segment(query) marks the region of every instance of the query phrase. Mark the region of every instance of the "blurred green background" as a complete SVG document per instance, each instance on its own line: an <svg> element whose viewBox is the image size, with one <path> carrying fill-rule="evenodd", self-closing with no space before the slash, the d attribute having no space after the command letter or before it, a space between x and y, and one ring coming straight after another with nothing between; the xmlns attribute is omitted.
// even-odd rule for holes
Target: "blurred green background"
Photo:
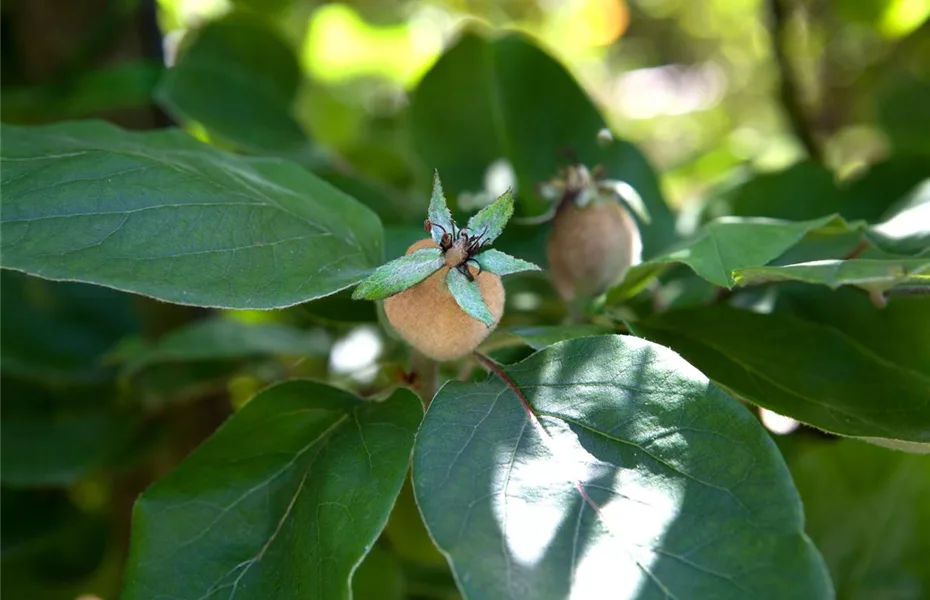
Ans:
<svg viewBox="0 0 930 600"><path fill-rule="evenodd" d="M786 188L832 197L840 184L893 154L907 158L878 180L890 204L930 172L930 0L652 0L368 1L333 3L296 0L5 0L2 5L2 121L31 124L97 116L140 130L178 123L213 145L248 152L278 154L302 163L375 208L387 226L387 256L398 256L412 235L408 225L425 205L429 168L414 150L409 117L412 90L465 25L475 24L527 32L570 70L597 103L617 135L638 145L659 173L666 200L680 211L677 228L685 233L709 213L734 210L706 204L761 172L791 170ZM304 362L259 361L233 367L221 360L150 366L114 381L112 367L139 351L132 345L204 316L200 310L168 306L90 286L53 284L3 272L4 483L3 494L3 592L13 598L117 597L133 499L151 480L167 471L229 415L228 394L237 405L263 383L290 375L327 373L328 339ZM857 539L876 535L868 515L896 504L897 485L926 473L926 463L847 440L806 454L804 436L782 443L811 516L836 548L846 544L830 521L848 517L867 529ZM410 494L405 494L389 527L404 532L392 540L399 554L427 566L406 567L409 597L455 597L454 585L422 531ZM355 329L355 324L376 321L371 305L347 305L344 294L280 313L238 313L236 318L325 327L346 339L359 335L381 349L375 328ZM838 507L826 502L821 473L864 463L870 467L857 502ZM908 506L888 519L902 534L901 552L924 543L904 533L920 530L927 516L915 508L923 489L907 491ZM881 596L881 579L895 567L895 546L871 564L879 595L846 597L915 597L899 585ZM827 552L834 574L849 571L854 583L869 556ZM245 81L208 51L221 42L256 79ZM506 165L491 163L485 171L485 190L500 192L509 180ZM374 362L358 352L328 374L340 376ZM364 564L370 570L396 568L394 556L378 550ZM197 35L199 52L186 56L183 69L166 70L191 47ZM33 459L61 469L36 479ZM534 94L547 95L547 81L532 81ZM764 178L754 182L758 198L768 193ZM6 454L26 446L35 456ZM28 341L55 338L54 348ZM138 420L138 405L155 414ZM11 401L14 397L31 399L28 408ZM468 197L458 196L458 208L467 209ZM46 411L59 415L51 429Z"/></svg>

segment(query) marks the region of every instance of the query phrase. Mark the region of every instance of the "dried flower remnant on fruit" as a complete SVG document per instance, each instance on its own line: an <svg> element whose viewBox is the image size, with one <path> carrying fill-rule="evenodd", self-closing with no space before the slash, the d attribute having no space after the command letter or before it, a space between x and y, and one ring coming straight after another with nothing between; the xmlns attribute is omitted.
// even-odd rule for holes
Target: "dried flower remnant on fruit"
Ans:
<svg viewBox="0 0 930 600"><path fill-rule="evenodd" d="M638 226L627 206L648 223L648 217L641 199L628 183L607 179L605 168L599 165L590 170L583 164L574 164L562 170L561 176L543 184L540 189L541 193L555 202L555 214L547 246L550 274L555 288L566 302L573 303L587 300L604 292L607 288L621 280L628 269L641 261L642 242Z"/></svg>
<svg viewBox="0 0 930 600"><path fill-rule="evenodd" d="M384 299L385 314L393 327L405 340L424 354L438 360L452 360L468 354L495 328L503 313L504 291L500 279L501 275L530 270L540 270L537 266L490 248L490 244L499 236L513 212L513 199L509 191L473 216L465 227L460 227L452 220L437 173L424 231L431 237L413 244L404 256L381 266L356 288L352 298L373 300Z"/></svg>

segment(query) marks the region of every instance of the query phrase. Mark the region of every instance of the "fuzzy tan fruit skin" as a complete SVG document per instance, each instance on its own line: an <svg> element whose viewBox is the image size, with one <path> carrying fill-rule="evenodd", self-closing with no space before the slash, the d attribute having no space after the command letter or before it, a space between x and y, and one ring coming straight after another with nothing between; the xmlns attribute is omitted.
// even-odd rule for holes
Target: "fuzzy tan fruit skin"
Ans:
<svg viewBox="0 0 930 600"><path fill-rule="evenodd" d="M551 278L558 293L568 302L594 297L621 280L630 265L640 263L641 239L637 225L628 212L616 201L608 200L593 203L581 209L572 202L566 202L559 210L553 222L547 248L547 255Z"/></svg>
<svg viewBox="0 0 930 600"><path fill-rule="evenodd" d="M414 286L384 300L385 314L393 327L412 346L429 357L439 361L455 360L472 352L495 328L503 313L505 292L499 276L484 271L474 276L483 297L495 320L494 326L490 327L466 314L458 305L447 286L446 280L450 267L444 266L425 280ZM431 239L416 242L408 248L406 255L422 248L438 247ZM471 269L473 276L477 270Z"/></svg>

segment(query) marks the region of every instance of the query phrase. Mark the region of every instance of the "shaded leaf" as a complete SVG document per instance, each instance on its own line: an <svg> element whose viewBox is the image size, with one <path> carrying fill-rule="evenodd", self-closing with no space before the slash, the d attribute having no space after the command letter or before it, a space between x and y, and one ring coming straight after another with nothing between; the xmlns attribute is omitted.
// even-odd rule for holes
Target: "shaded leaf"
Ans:
<svg viewBox="0 0 930 600"><path fill-rule="evenodd" d="M293 380L269 388L258 394L176 469L145 492L135 505L131 548L123 599L165 597L197 599L217 595L239 598L268 598L272 589L276 598L349 598L351 575L382 530L406 474L414 435L423 410L414 393L401 389L382 402L364 401L336 388L305 380Z"/></svg>
<svg viewBox="0 0 930 600"><path fill-rule="evenodd" d="M190 34L193 40L186 40L174 65L169 69L159 85L156 97L161 106L181 121L193 120L203 125L209 133L246 150L290 157L301 162L310 161L314 152L301 128L293 117L291 108L299 85L300 69L296 56L284 41L261 20L247 15L235 14L212 21Z"/></svg>
<svg viewBox="0 0 930 600"><path fill-rule="evenodd" d="M924 532L930 530L930 457L904 454L845 439L838 443L808 449L789 462L794 480L804 502L807 531L822 553L832 575L838 597L862 600L898 599L902 600L926 598L930 592L930 572L925 568L930 545Z"/></svg>
<svg viewBox="0 0 930 600"><path fill-rule="evenodd" d="M445 260L441 248L422 248L408 255L399 257L380 267L357 287L352 296L355 299L377 300L396 294L424 280L443 266Z"/></svg>
<svg viewBox="0 0 930 600"><path fill-rule="evenodd" d="M674 219L663 198L655 172L640 151L627 141L615 140L605 146L598 144L598 132L607 126L592 101L564 67L523 33L508 32L495 36L474 29L465 31L423 78L412 95L410 112L413 147L425 163L440 170L447 194L481 191L488 168L502 158L509 162L518 177L515 189L523 215L536 215L546 212L549 203L537 195L535 186L556 176L559 167L566 165L565 149L573 150L580 162L588 166L604 165L608 178L627 182L640 194L652 218L650 226L640 223L647 257L655 254L675 239ZM545 93L540 93L540 82L545 82Z"/></svg>
<svg viewBox="0 0 930 600"><path fill-rule="evenodd" d="M296 165L277 159L249 159L212 149L175 130L128 132L97 120L28 128L3 125L2 166L2 266L51 279L67 279L99 284L182 304L236 308L278 308L324 296L358 283L381 259L381 226L371 211Z"/></svg>
<svg viewBox="0 0 930 600"><path fill-rule="evenodd" d="M759 267L735 270L732 275L736 283L743 286L767 282L790 281L801 281L807 283L824 285L834 288L845 285L853 285L868 290L885 291L899 285L911 283L930 283L930 258L925 259L873 259L825 260L790 265Z"/></svg>
<svg viewBox="0 0 930 600"><path fill-rule="evenodd" d="M842 288L832 291L824 287L788 283L779 286L773 310L780 312L788 312L808 321L827 326L841 333L877 355L900 366L920 372L930 378L930 337L926 333L930 328L930 296L895 296L882 310L877 310L868 296L853 288Z"/></svg>
<svg viewBox="0 0 930 600"><path fill-rule="evenodd" d="M498 250L492 249L485 249L474 257L480 266L482 271L486 271L501 276L526 271L537 271L542 270L537 265L511 256Z"/></svg>
<svg viewBox="0 0 930 600"><path fill-rule="evenodd" d="M730 288L735 284L732 274L734 270L765 265L792 247L809 234L834 235L848 232L852 226L834 215L803 222L794 222L763 218L746 218L724 217L707 224L695 239L681 244L660 256L630 268L624 277L623 281L608 291L608 302L618 302L633 296L644 288L673 264L680 263L687 265L703 278L718 286Z"/></svg>
<svg viewBox="0 0 930 600"><path fill-rule="evenodd" d="M635 333L674 349L714 380L739 396L776 412L834 433L849 436L869 436L918 442L930 442L930 406L927 402L930 378L886 360L833 328L785 314L758 314L723 306L671 312L630 324Z"/></svg>
<svg viewBox="0 0 930 600"><path fill-rule="evenodd" d="M800 502L783 461L769 437L750 413L668 349L629 336L603 336L558 343L515 365L498 367L503 372L483 383L449 382L435 396L417 438L413 467L415 493L431 535L449 558L464 596L472 600L487 598L595 598L609 590L612 598L830 598L831 585L816 550L804 535Z"/></svg>
<svg viewBox="0 0 930 600"><path fill-rule="evenodd" d="M431 237L437 245L440 244L445 233L452 235L454 228L454 223L444 195L438 171L434 172L433 188L430 202L428 210L428 216L429 220L433 226L430 230Z"/></svg>
<svg viewBox="0 0 930 600"><path fill-rule="evenodd" d="M198 321L175 330L159 339L153 346L132 357L125 367L127 375L154 363L246 358L254 355L311 356L327 355L330 344L323 330L306 331L276 323L249 323L228 317L215 317Z"/></svg>
<svg viewBox="0 0 930 600"><path fill-rule="evenodd" d="M447 277L447 285L457 304L466 314L490 327L494 325L496 320L485 302L477 283L469 280L462 272L454 268L449 270Z"/></svg>
<svg viewBox="0 0 930 600"><path fill-rule="evenodd" d="M499 237L514 211L514 202L512 193L508 190L489 205L483 208L468 220L467 227L470 236L480 236L483 244L489 244Z"/></svg>

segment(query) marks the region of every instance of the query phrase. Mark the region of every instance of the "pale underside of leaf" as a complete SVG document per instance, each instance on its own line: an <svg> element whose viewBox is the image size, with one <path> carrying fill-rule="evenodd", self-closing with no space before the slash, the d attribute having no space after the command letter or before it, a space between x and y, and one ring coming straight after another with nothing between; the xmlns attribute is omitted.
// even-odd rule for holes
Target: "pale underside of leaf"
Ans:
<svg viewBox="0 0 930 600"><path fill-rule="evenodd" d="M431 224L430 233L434 242L441 244L444 233L452 234L454 227L454 223L444 195L438 171L437 170L434 174L433 190L428 210L428 217Z"/></svg>
<svg viewBox="0 0 930 600"><path fill-rule="evenodd" d="M537 271L542 270L536 265L524 260L513 257L505 253L495 249L487 249L474 256L474 258L480 266L482 271L486 271L501 276L526 271Z"/></svg>
<svg viewBox="0 0 930 600"><path fill-rule="evenodd" d="M470 281L457 267L449 270L447 277L448 287L458 305L466 314L490 327L495 324L495 320L483 298L479 287L475 281Z"/></svg>
<svg viewBox="0 0 930 600"><path fill-rule="evenodd" d="M825 285L834 289L843 285L852 285L869 290L885 291L899 285L914 283L923 284L930 283L930 258L926 259L872 259L826 260L779 266L759 267L735 270L732 276L737 284L744 286L767 282L792 280Z"/></svg>
<svg viewBox="0 0 930 600"><path fill-rule="evenodd" d="M479 236L484 244L488 244L494 241L502 232L514 211L514 202L512 194L509 189L489 205L483 208L468 221L467 227L470 237Z"/></svg>
<svg viewBox="0 0 930 600"><path fill-rule="evenodd" d="M442 267L444 263L443 252L438 248L422 248L410 254L396 259L376 269L374 273L362 282L353 293L352 297L356 299L376 300L385 298L398 293L422 281Z"/></svg>

